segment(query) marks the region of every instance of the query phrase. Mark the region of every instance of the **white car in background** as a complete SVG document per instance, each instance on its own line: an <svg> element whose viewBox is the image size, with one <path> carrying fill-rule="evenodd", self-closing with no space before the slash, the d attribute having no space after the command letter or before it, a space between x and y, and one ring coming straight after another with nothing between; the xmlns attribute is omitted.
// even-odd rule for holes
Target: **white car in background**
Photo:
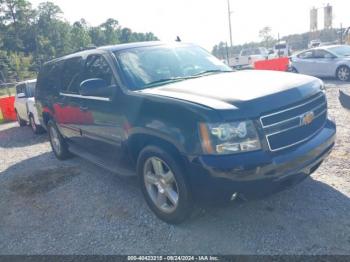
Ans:
<svg viewBox="0 0 350 262"><path fill-rule="evenodd" d="M21 127L25 126L29 124L34 133L37 134L42 133L44 129L41 126L39 120L38 115L35 104L35 97L34 99L35 92L36 80L29 80L24 82L19 83L16 87L15 103L14 105L18 123Z"/></svg>
<svg viewBox="0 0 350 262"><path fill-rule="evenodd" d="M258 47L256 48L252 48L242 49L239 56L235 57L230 60L230 65L231 67L242 68L247 68L251 67L252 68L255 62L263 60L267 60L275 57L275 55L271 54L269 54L269 51L264 47Z"/></svg>
<svg viewBox="0 0 350 262"><path fill-rule="evenodd" d="M319 77L335 77L341 81L350 81L350 45L332 45L330 46L325 46L307 50L295 55L290 58L291 62L291 66L290 71L295 73L299 73Z"/></svg>

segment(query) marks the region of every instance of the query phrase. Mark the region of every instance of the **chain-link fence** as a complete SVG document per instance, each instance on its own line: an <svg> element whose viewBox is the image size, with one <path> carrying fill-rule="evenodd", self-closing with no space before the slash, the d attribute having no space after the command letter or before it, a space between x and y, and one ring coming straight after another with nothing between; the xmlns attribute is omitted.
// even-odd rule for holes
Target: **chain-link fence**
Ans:
<svg viewBox="0 0 350 262"><path fill-rule="evenodd" d="M17 83L0 83L0 98L5 97L14 96L15 94L15 87Z"/></svg>

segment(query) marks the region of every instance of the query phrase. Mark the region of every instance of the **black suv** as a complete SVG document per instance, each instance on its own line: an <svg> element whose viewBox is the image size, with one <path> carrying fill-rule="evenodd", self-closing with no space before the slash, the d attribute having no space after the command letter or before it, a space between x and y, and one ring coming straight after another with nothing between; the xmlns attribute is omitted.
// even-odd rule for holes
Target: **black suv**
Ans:
<svg viewBox="0 0 350 262"><path fill-rule="evenodd" d="M58 158L63 160L75 154L121 175L138 175L141 187L148 205L160 219L170 223L180 223L190 214L194 204L201 202L228 201L241 196L245 198L260 197L280 190L298 183L315 171L331 151L335 140L336 128L334 123L328 119L326 98L322 81L312 77L287 73L267 71L245 71L235 72L198 46L181 43L167 44L159 42L146 42L103 47L77 53L48 62L43 67L38 78L36 98L41 122L48 130L53 151Z"/></svg>

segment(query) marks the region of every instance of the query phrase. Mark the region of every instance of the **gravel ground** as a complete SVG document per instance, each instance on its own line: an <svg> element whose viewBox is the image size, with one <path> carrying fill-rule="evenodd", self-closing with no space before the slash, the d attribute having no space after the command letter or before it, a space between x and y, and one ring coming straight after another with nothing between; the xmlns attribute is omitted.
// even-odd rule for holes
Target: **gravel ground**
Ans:
<svg viewBox="0 0 350 262"><path fill-rule="evenodd" d="M0 254L204 254L350 254L350 133L349 129L350 112L343 109L338 101L338 90L341 89L350 94L350 84L342 84L328 80L327 89L331 116L336 119L338 126L337 146L331 156L312 177L293 188L262 200L234 204L227 207L211 207L201 211L194 218L179 226L170 226L157 219L147 207L134 178L122 178L101 169L79 158L75 158L65 162L58 162L52 153L45 134L40 136L33 135L29 128L19 128L15 123L0 125Z"/></svg>

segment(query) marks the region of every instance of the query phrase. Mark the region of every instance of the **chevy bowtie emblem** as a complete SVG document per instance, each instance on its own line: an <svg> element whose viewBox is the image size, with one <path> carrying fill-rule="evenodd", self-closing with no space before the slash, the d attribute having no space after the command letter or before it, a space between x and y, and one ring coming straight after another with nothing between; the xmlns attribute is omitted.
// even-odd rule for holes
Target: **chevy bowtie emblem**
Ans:
<svg viewBox="0 0 350 262"><path fill-rule="evenodd" d="M308 112L301 116L300 126L301 124L301 126L308 125L312 123L315 117L314 114L315 113L311 111L309 112Z"/></svg>

